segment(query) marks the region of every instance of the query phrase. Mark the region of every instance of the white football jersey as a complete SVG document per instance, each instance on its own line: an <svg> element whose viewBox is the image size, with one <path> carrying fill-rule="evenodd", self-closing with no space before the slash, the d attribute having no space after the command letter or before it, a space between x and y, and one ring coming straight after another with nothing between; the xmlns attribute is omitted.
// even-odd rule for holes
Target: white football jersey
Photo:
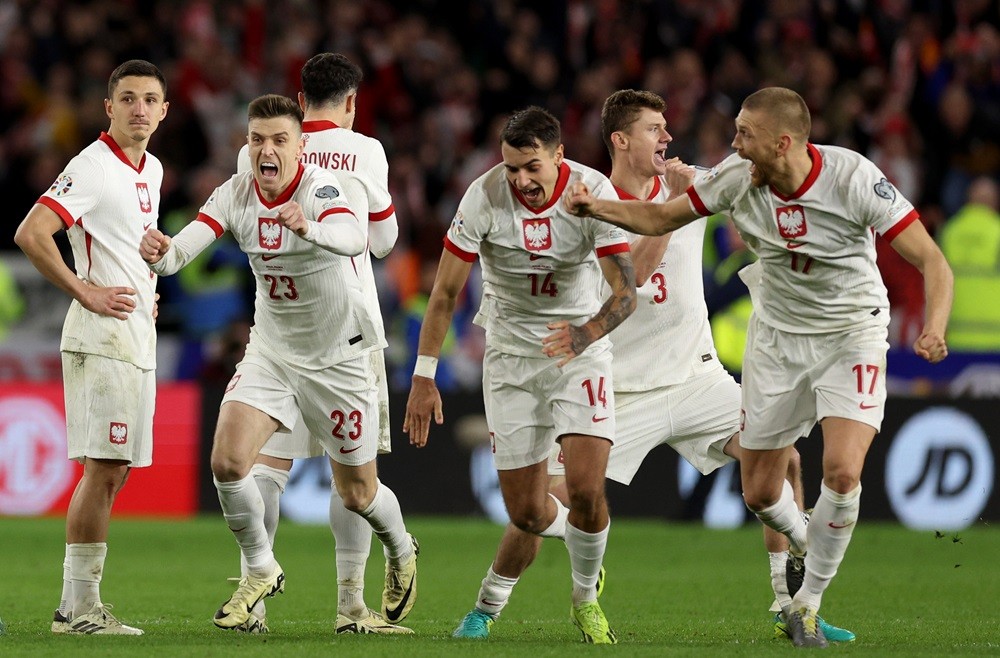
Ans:
<svg viewBox="0 0 1000 658"><path fill-rule="evenodd" d="M60 350L94 354L131 363L142 369L154 369L156 365L156 337L152 314L157 277L139 255L138 246L146 230L157 225L163 169L160 161L147 151L138 167L134 167L122 150L108 134L102 132L99 138L73 158L50 188L36 201L57 213L66 225L77 275L84 280L102 287L128 286L136 290L135 308L125 321L89 312L76 300L72 301L64 323Z"/></svg>
<svg viewBox="0 0 1000 658"><path fill-rule="evenodd" d="M369 305L365 301L359 274L358 258L340 256L315 245L282 226L275 218L280 207L290 200L299 202L308 221L318 221L342 213L352 213L335 174L317 167L300 165L297 176L283 194L273 202L266 201L259 193L252 172L237 174L218 188L201 208L197 221L209 226L218 238L228 229L248 257L257 283L254 320L250 341L277 358L306 369L321 369L359 355L378 344L378 335Z"/></svg>
<svg viewBox="0 0 1000 658"><path fill-rule="evenodd" d="M637 307L633 314L610 333L614 358L614 387L616 391L635 392L676 384L685 381L698 369L718 365L705 302L702 269L702 251L707 220L702 218L672 233L660 262L645 283L637 288ZM670 190L661 177L657 177L650 195L642 200L663 203L668 200ZM619 197L626 200L636 198L619 188L615 188ZM631 245L643 237L626 232ZM604 295L610 290L605 281Z"/></svg>
<svg viewBox="0 0 1000 658"><path fill-rule="evenodd" d="M918 217L917 212L874 164L859 154L845 148L807 144L814 166L801 187L792 197L783 196L769 186L757 188L752 185L748 162L733 153L687 191L692 208L701 215L728 211L747 245L759 258L749 283L755 312L767 324L790 333L824 333L865 326L887 326L889 319L887 292L876 264L875 231L890 241Z"/></svg>
<svg viewBox="0 0 1000 658"><path fill-rule="evenodd" d="M396 223L395 210L388 187L388 163L383 146L377 139L340 127L330 121L305 121L302 126L305 145L301 162L336 171L336 176L343 186L343 191L367 236L369 236L369 223ZM366 299L371 304L380 347L385 348L387 344L371 258L371 250L366 248L366 253L356 259ZM245 144L238 155L238 172L250 171L249 147ZM369 245L384 257L394 244ZM389 234L394 238L398 230L391 230Z"/></svg>
<svg viewBox="0 0 1000 658"><path fill-rule="evenodd" d="M593 219L573 217L562 206L560 198L572 178L582 180L598 198L617 198L610 181L596 170L564 159L552 197L546 207L535 209L528 205L508 181L503 164L497 165L473 182L463 197L445 239L445 248L469 263L479 254L482 263L483 297L475 322L486 329L488 344L504 352L524 356L542 357L542 339L551 333L546 324L560 319L579 325L599 312L603 302L600 293L603 276L597 258L629 250L624 231ZM603 346L606 336L594 343Z"/></svg>

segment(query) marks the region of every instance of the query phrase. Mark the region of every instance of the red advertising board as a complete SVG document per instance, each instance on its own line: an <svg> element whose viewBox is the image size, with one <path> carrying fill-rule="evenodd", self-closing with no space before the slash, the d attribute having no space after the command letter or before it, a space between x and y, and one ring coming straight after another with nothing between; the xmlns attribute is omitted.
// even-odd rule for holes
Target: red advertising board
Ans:
<svg viewBox="0 0 1000 658"><path fill-rule="evenodd" d="M83 467L67 459L64 402L61 383L0 383L0 515L31 515L64 514ZM185 383L158 383L154 429L153 465L149 467L133 469L114 506L114 515L190 516L197 512L200 415L200 392L196 385Z"/></svg>

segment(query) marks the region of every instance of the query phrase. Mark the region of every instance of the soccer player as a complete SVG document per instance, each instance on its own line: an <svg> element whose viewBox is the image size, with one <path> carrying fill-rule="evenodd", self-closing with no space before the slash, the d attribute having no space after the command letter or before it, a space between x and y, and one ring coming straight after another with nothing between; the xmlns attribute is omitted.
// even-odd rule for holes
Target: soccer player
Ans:
<svg viewBox="0 0 1000 658"><path fill-rule="evenodd" d="M704 475L740 457L738 434L740 410L740 387L720 363L713 343L704 296L701 256L707 219L702 219L666 236L646 237L628 234L636 275L638 303L634 315L611 334L615 389L616 439L609 456L607 477L628 486L647 454L659 444L668 444ZM612 160L611 179L619 198L648 200L662 203L683 193L687 186L669 189L662 178L669 166L683 166L665 156L671 139L663 114L666 104L656 93L628 89L617 91L607 98L602 109L602 136ZM476 606L461 622L453 635L457 637L484 638L505 606L518 579L536 555L542 540L509 525L477 598ZM787 607L791 601L786 585L787 538L765 526L764 537L769 556L772 586L779 607ZM550 459L549 472L553 477L552 490L565 501L561 456L557 449ZM797 452L792 453L787 476L801 503L801 480ZM854 639L853 633L825 625L830 634L846 642Z"/></svg>
<svg viewBox="0 0 1000 658"><path fill-rule="evenodd" d="M171 239L155 229L147 232L139 248L145 260L160 274L172 274L228 229L249 257L257 282L254 324L245 354L223 398L214 440L211 463L223 513L247 561L248 572L231 598L215 614L214 623L223 629L244 625L258 600L284 590L284 574L274 556L264 524L264 503L250 470L262 446L277 431L291 429L300 419L333 458L335 477L342 499L364 518L384 544L394 567L411 561L415 574L415 554L394 493L377 480L375 467L378 433L378 397L370 352L378 346L378 334L353 258L363 255L367 238L332 171L300 164L302 111L294 101L283 96L265 95L249 103L248 140L252 171L237 174L217 189L202 208L199 217Z"/></svg>
<svg viewBox="0 0 1000 658"><path fill-rule="evenodd" d="M156 338L154 325L155 279L134 249L146 229L157 224L163 170L159 160L146 151L149 139L167 113L166 82L158 68L145 60L130 60L117 67L110 76L105 111L111 122L108 131L73 158L48 191L41 196L18 228L14 240L44 276L73 298L64 323L61 345L67 426L68 458L83 463L83 474L74 491L67 513L62 599L51 624L52 633L142 635L142 630L118 622L101 600L100 586L107 549L107 537L113 503L133 467L145 467L152 463L152 425L155 397ZM65 264L53 236L60 229L68 230L76 273Z"/></svg>
<svg viewBox="0 0 1000 658"><path fill-rule="evenodd" d="M934 364L947 356L945 334L952 296L952 273L945 259L918 219L916 210L869 160L851 150L809 143L811 118L804 100L792 90L770 86L747 96L736 119L735 153L686 190L686 194L664 204L599 199L582 184L573 187L563 205L576 215L600 219L647 236L665 234L713 212L727 212L759 260L741 273L750 288L754 306L744 362L740 435L742 479L746 504L767 525L788 536L794 553L806 553L804 583L793 595L788 623L795 646L827 647L818 619L822 596L843 559L860 512L860 477L865 457L883 418L889 305L875 262L874 231L879 233L923 274L927 301L924 326L913 346L917 354ZM807 434L818 420L823 428L824 453L822 487L807 529L784 477L795 440ZM668 171L668 182L684 184L679 171Z"/></svg>
<svg viewBox="0 0 1000 658"><path fill-rule="evenodd" d="M487 329L483 379L486 415L503 497L512 522L524 532L545 536L565 536L573 580L571 617L589 643L614 643L616 639L597 600L596 588L611 523L603 490L607 456L615 434L614 401L608 334L636 308L635 280L625 232L567 216L558 199L573 179L584 180L599 196L614 197L611 182L597 171L565 159L558 120L542 108L530 107L512 115L501 133L502 162L474 181L464 195L447 234L420 335L417 359L403 427L418 448L427 443L430 421L443 422L441 398L433 379L438 355L459 294L478 254L482 259L484 294L476 321ZM569 508L547 493L547 458L555 442L561 445L565 460ZM612 292L602 304L599 288L602 273Z"/></svg>
<svg viewBox="0 0 1000 658"><path fill-rule="evenodd" d="M305 143L301 161L336 171L344 193L367 235L366 252L355 260L377 333L377 347L369 353L379 389L378 453L390 452L387 382L383 350L387 345L370 256L385 257L394 245L399 232L393 203L388 188L388 163L381 142L352 130L363 71L342 54L320 53L308 60L301 71L302 90L297 99L304 113L303 128ZM413 632L394 623L403 620L412 608L417 595L413 561L386 561L386 584L380 613L366 607L363 594L365 565L371 548L372 529L364 518L347 507L363 510L362 501L351 500L348 506L331 481L330 524L335 540L338 587L336 633L406 633ZM311 439L304 423L297 423L291 434L277 433L264 445L251 471L264 499L264 523L272 547L279 518L279 500L294 459L324 455L321 443ZM267 632L264 600L258 603L249 619L236 629L248 632ZM249 146L242 147L238 159L238 171L250 170ZM245 557L242 564L246 576Z"/></svg>

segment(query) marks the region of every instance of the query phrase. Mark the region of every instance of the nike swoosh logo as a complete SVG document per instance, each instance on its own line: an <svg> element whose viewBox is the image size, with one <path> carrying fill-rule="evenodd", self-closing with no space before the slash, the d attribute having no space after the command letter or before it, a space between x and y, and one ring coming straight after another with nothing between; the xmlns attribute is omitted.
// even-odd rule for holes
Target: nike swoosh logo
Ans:
<svg viewBox="0 0 1000 658"><path fill-rule="evenodd" d="M279 257L280 254L277 254L273 255L262 255L262 260L265 261L269 261L278 257Z"/></svg>
<svg viewBox="0 0 1000 658"><path fill-rule="evenodd" d="M875 408L876 408L880 405L869 405L865 403L861 402L858 407L862 410L869 410Z"/></svg>
<svg viewBox="0 0 1000 658"><path fill-rule="evenodd" d="M601 417L599 418L595 413L592 418L592 422L596 423L601 422L607 419L609 417Z"/></svg>
<svg viewBox="0 0 1000 658"><path fill-rule="evenodd" d="M398 621L401 613L405 608L408 600L411 594L416 575L414 575L410 582L406 591L400 601L399 605L394 609L390 609L386 608L386 619L390 622L394 622Z"/></svg>
<svg viewBox="0 0 1000 658"><path fill-rule="evenodd" d="M543 256L534 254L530 254L529 257L529 261L534 261L543 258Z"/></svg>
<svg viewBox="0 0 1000 658"><path fill-rule="evenodd" d="M153 223L151 222L143 225L143 230L145 231L149 229L152 225Z"/></svg>
<svg viewBox="0 0 1000 658"><path fill-rule="evenodd" d="M234 533L238 533L246 530L247 529L247 525L243 527L238 529L232 528L229 529Z"/></svg>
<svg viewBox="0 0 1000 658"><path fill-rule="evenodd" d="M488 599L484 598L480 601L485 605L495 607L503 605L503 603L501 602L497 602L489 601Z"/></svg>
<svg viewBox="0 0 1000 658"><path fill-rule="evenodd" d="M800 247L804 246L805 243L797 243L790 241L789 240L786 244L787 248L792 250L800 248Z"/></svg>
<svg viewBox="0 0 1000 658"><path fill-rule="evenodd" d="M830 528L837 529L841 529L846 528L854 524L854 521L852 521L847 523L838 525L833 522L829 522L828 525Z"/></svg>
<svg viewBox="0 0 1000 658"><path fill-rule="evenodd" d="M349 454L359 449L360 449L361 445L358 445L350 449L346 449L343 447L340 448L340 453L343 454Z"/></svg>

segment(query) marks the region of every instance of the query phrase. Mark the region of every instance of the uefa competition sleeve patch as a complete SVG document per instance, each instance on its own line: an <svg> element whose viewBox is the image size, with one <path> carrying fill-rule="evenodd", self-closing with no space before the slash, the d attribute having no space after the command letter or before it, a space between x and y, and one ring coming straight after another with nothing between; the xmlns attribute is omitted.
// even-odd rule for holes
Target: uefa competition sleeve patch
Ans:
<svg viewBox="0 0 1000 658"><path fill-rule="evenodd" d="M315 193L315 197L322 199L337 199L340 195L340 191L331 185L326 185L317 189Z"/></svg>
<svg viewBox="0 0 1000 658"><path fill-rule="evenodd" d="M456 214L451 223L452 230L457 234L461 233L463 229L464 225L464 217L463 213L459 210Z"/></svg>
<svg viewBox="0 0 1000 658"><path fill-rule="evenodd" d="M884 176L879 182L875 184L874 189L876 195L888 201L893 202L896 198L896 192L894 187Z"/></svg>
<svg viewBox="0 0 1000 658"><path fill-rule="evenodd" d="M73 183L72 178L66 174L61 174L52 185L49 190L55 197L61 197L67 194L71 190Z"/></svg>

